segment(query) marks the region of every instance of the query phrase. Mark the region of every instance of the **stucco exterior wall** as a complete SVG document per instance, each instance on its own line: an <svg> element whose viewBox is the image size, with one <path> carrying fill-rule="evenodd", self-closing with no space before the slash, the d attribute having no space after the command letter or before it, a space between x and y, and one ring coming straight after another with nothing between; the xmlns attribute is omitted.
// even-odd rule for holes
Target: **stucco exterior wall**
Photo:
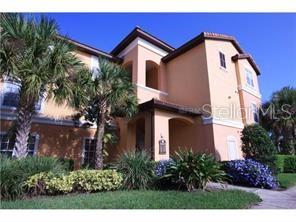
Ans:
<svg viewBox="0 0 296 222"><path fill-rule="evenodd" d="M229 160L229 157L227 139L230 137L234 137L236 141L236 145L239 159L240 158L242 158L241 143L240 137L241 133L241 129L236 128L232 127L222 126L224 125L213 124L214 137L215 154L217 159L222 161L227 160Z"/></svg>
<svg viewBox="0 0 296 222"><path fill-rule="evenodd" d="M62 126L47 124L41 124L33 123L32 126L31 133L37 133L39 136L38 146L37 151L37 155L44 156L51 156L55 157L73 159L74 161L74 166L76 169L80 167L82 162L83 143L84 137L93 137L95 133L95 129L91 129L79 128L71 126ZM10 121L5 121L1 120L1 132L7 132L11 126L12 122Z"/></svg>
<svg viewBox="0 0 296 222"><path fill-rule="evenodd" d="M237 121L242 122L241 118L240 105L237 82L236 69L234 62L232 62L231 57L238 53L232 43L223 41L205 40L206 50L207 64L208 70L209 82L209 86L211 101L212 111L214 118L222 118L229 119ZM225 54L226 66L226 70L221 67L220 66L219 51Z"/></svg>
<svg viewBox="0 0 296 222"><path fill-rule="evenodd" d="M207 71L207 64L206 57L205 44L201 44L194 48L179 56L167 63L166 71L167 75L167 83L168 101L190 107L199 108L205 104L209 104L210 100L209 81Z"/></svg>

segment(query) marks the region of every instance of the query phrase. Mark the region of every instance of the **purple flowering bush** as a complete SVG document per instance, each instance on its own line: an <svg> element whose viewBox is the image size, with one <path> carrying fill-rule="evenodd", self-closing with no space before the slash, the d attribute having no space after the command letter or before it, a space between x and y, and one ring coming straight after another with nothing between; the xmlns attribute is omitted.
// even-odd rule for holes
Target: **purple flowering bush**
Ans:
<svg viewBox="0 0 296 222"><path fill-rule="evenodd" d="M171 159L167 160L162 160L157 162L156 164L155 171L155 175L158 177L163 177L166 173L167 169L171 167L175 162Z"/></svg>
<svg viewBox="0 0 296 222"><path fill-rule="evenodd" d="M156 163L155 172L156 177L155 178L154 186L156 189L163 190L167 190L176 189L176 184L175 184L172 182L170 177L167 177L168 170L176 163L171 159L168 160L163 160L159 161Z"/></svg>
<svg viewBox="0 0 296 222"><path fill-rule="evenodd" d="M233 183L234 184L255 187L270 189L275 189L278 187L278 183L275 177L272 173L271 169L267 166L254 160L250 159L245 159L247 160L235 160L226 162L224 166L224 169L227 174L230 178Z"/></svg>

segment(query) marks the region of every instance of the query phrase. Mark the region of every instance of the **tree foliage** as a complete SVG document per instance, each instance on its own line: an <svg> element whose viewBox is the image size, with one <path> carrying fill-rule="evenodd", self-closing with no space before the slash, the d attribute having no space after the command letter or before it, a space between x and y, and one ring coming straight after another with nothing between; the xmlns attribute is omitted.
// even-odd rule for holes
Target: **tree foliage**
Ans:
<svg viewBox="0 0 296 222"><path fill-rule="evenodd" d="M267 130L272 133L273 140L279 151L283 153L290 154L296 154L296 95L296 91L295 87L291 87L287 86L289 87L284 87L280 90L273 93L271 99L263 104L262 107L263 108L260 114L260 124Z"/></svg>
<svg viewBox="0 0 296 222"><path fill-rule="evenodd" d="M1 78L8 79L16 84L20 85L19 94L19 100L17 110L17 117L15 123L15 156L21 158L27 155L27 143L29 136L33 116L36 112L36 104L41 97L45 99L53 98L55 102L60 104L71 97L73 86L70 80L71 75L78 73L83 64L74 56L74 47L66 40L58 35L58 27L55 21L44 16L39 18L30 15L16 14L1 14L0 63L0 72Z"/></svg>
<svg viewBox="0 0 296 222"><path fill-rule="evenodd" d="M266 130L259 125L257 124L252 124L254 125L249 125L244 127L241 138L242 142L242 150L244 154L245 158L251 158L260 162L266 164L273 169L275 169L276 153L276 149Z"/></svg>

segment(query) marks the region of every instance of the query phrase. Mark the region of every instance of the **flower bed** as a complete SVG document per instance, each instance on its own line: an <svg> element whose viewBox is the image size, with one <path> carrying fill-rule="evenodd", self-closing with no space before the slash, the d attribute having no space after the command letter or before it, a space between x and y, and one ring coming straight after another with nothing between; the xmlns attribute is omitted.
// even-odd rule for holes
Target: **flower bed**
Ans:
<svg viewBox="0 0 296 222"><path fill-rule="evenodd" d="M248 159L244 160L237 160L229 161L225 163L225 170L233 184L248 186L253 187L257 187L271 189L275 189L278 187L278 183L270 168L265 165L251 159Z"/></svg>

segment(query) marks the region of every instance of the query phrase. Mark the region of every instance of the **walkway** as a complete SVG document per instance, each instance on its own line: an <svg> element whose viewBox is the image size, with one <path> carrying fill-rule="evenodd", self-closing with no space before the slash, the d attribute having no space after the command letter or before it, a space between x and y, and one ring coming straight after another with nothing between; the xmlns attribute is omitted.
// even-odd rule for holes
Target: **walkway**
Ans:
<svg viewBox="0 0 296 222"><path fill-rule="evenodd" d="M283 191L277 191L264 189L254 188L250 188L238 186L228 185L222 187L222 185L217 183L211 183L206 187L209 189L237 189L249 192L252 192L258 195L263 200L259 204L252 207L251 209L296 209L296 187L293 187Z"/></svg>

